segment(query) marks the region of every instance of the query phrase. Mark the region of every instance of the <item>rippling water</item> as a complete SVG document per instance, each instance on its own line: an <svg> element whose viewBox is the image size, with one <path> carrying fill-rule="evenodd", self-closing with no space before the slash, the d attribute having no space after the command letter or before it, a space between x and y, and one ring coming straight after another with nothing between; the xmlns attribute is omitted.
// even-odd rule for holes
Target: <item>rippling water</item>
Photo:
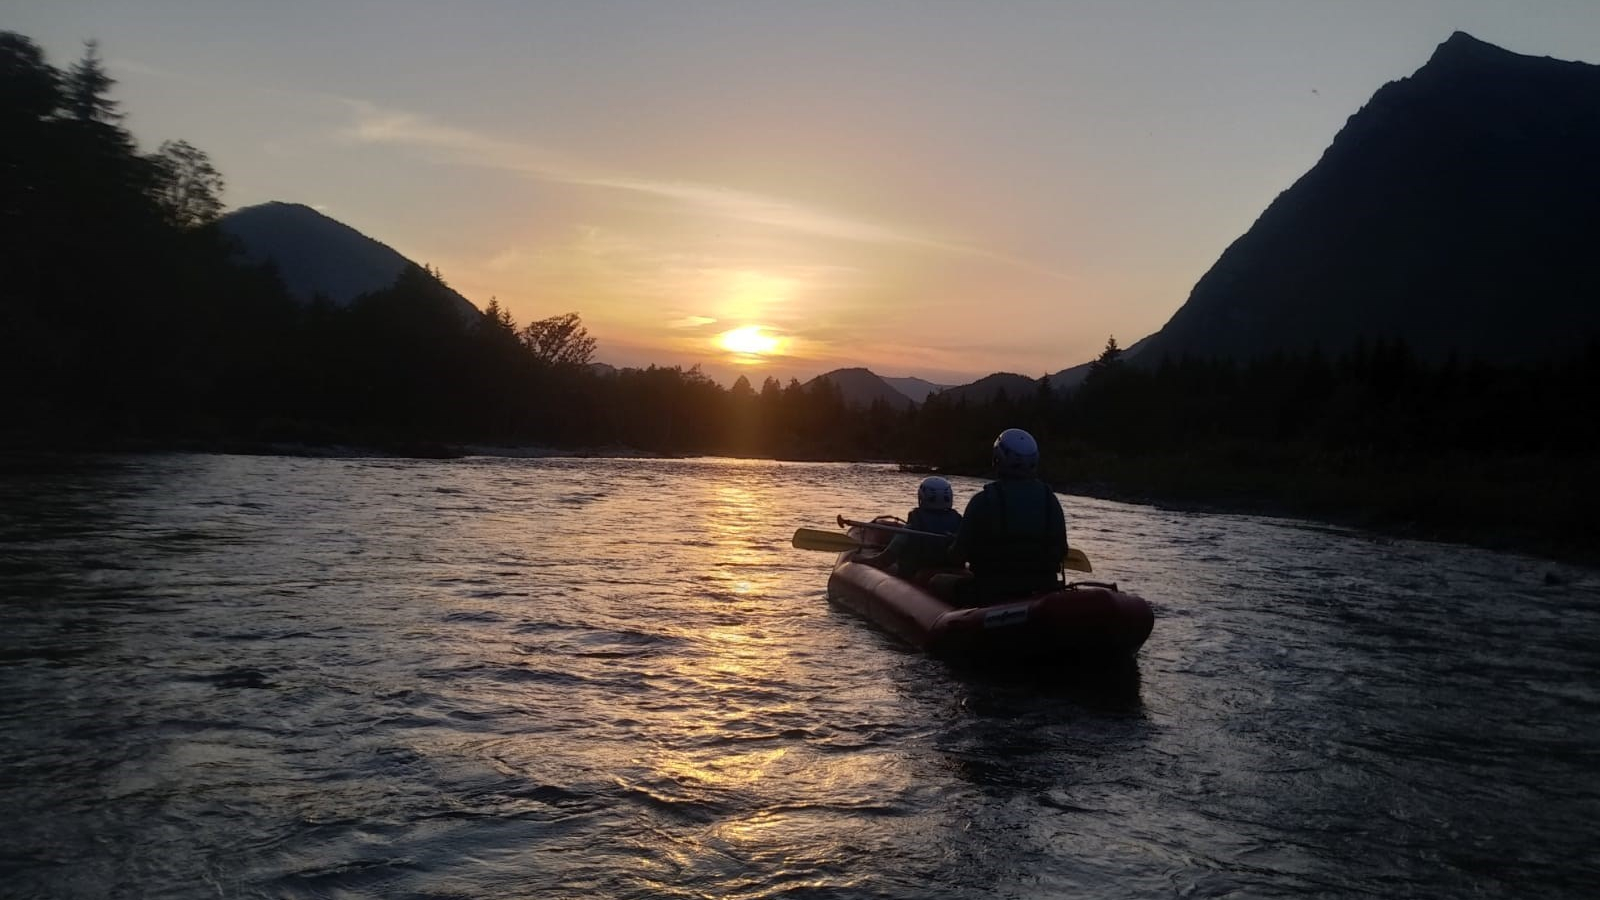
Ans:
<svg viewBox="0 0 1600 900"><path fill-rule="evenodd" d="M0 894L21 897L1156 897L1169 896L1582 897L1600 883L1600 574L1518 557L1249 517L1187 514L1067 497L1070 533L1105 576L1153 601L1158 623L1131 682L963 672L911 652L823 600L831 556L790 549L794 527L907 508L918 479L878 466L721 461L505 460L422 461L153 456L81 459L8 471L0 486ZM979 484L957 478L958 503Z"/></svg>

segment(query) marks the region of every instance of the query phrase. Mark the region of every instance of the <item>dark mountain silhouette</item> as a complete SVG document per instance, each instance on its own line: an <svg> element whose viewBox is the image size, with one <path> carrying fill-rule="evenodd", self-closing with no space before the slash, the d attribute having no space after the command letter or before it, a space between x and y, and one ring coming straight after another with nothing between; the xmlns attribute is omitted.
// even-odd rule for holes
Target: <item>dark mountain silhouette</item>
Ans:
<svg viewBox="0 0 1600 900"><path fill-rule="evenodd" d="M1058 371L1049 375L1051 389L1057 391L1071 391L1080 386L1090 371L1093 361L1090 361ZM1155 336L1150 335L1122 350L1122 359L1129 361L1134 361L1145 357L1144 352L1151 344Z"/></svg>
<svg viewBox="0 0 1600 900"><path fill-rule="evenodd" d="M851 406L866 407L880 400L895 409L905 409L914 405L909 397L892 387L881 378L866 368L847 368L830 371L814 378L805 385L808 389L818 381L826 379L839 389L846 403Z"/></svg>
<svg viewBox="0 0 1600 900"><path fill-rule="evenodd" d="M1402 338L1422 358L1440 359L1452 351L1471 357L1510 360L1552 356L1574 350L1600 329L1600 255L1595 248L1600 202L1600 66L1517 55L1457 31L1415 75L1386 85L1341 130L1316 166L1278 197L1197 283L1188 300L1139 356L1151 362L1166 354L1248 358L1279 350L1340 352L1358 341Z"/></svg>
<svg viewBox="0 0 1600 900"><path fill-rule="evenodd" d="M1038 389L1038 379L1012 373L994 373L970 384L949 388L939 393L940 398L954 403L961 402L971 405L987 404L994 401L1003 390L1009 400L1032 396Z"/></svg>
<svg viewBox="0 0 1600 900"><path fill-rule="evenodd" d="M929 395L945 389L950 386L937 384L916 377L903 377L899 378L883 377L883 381L918 404L924 402Z"/></svg>
<svg viewBox="0 0 1600 900"><path fill-rule="evenodd" d="M1082 363L1048 375L1052 390L1072 390L1079 386L1087 375L1092 363Z"/></svg>
<svg viewBox="0 0 1600 900"><path fill-rule="evenodd" d="M342 307L360 295L388 288L411 261L390 247L304 205L279 202L270 202L233 211L220 220L220 228L239 242L246 257L253 262L273 261L289 294L305 302L320 294ZM478 315L477 307L458 293L451 291L467 314Z"/></svg>

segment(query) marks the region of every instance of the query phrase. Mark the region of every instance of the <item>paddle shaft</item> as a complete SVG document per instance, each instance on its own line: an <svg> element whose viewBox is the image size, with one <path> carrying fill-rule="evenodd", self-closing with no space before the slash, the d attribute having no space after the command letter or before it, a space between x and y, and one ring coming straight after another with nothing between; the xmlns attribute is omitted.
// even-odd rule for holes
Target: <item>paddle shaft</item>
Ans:
<svg viewBox="0 0 1600 900"><path fill-rule="evenodd" d="M891 532L949 540L953 540L954 535L942 534L877 523L845 519L841 514L836 520L841 527L854 526ZM1092 566L1086 554L1076 548L1069 548L1063 561L1064 567L1075 571L1092 572Z"/></svg>
<svg viewBox="0 0 1600 900"><path fill-rule="evenodd" d="M931 532L877 523L851 520L839 516L837 520L841 527L854 526L890 532L944 539L953 541L954 535Z"/></svg>

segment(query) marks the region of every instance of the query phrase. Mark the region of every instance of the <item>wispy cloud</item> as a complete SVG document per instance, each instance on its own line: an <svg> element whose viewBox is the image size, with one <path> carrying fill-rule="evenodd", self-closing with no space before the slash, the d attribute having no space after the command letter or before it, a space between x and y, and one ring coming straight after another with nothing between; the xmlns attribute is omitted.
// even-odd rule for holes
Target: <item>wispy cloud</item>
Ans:
<svg viewBox="0 0 1600 900"><path fill-rule="evenodd" d="M578 187L634 193L672 202L689 213L831 239L881 245L895 245L956 255L981 257L1060 278L1069 277L1032 262L1003 255L972 245L920 233L916 230L844 215L786 198L715 185L602 172L541 147L512 141L441 123L413 113L384 109L363 101L345 100L356 120L343 132L346 138L367 143L401 146L436 154L443 161L508 171L538 180Z"/></svg>
<svg viewBox="0 0 1600 900"><path fill-rule="evenodd" d="M192 80L187 76L154 66L126 57L118 56L105 60L104 64L107 69L113 72L159 78L185 80Z"/></svg>
<svg viewBox="0 0 1600 900"><path fill-rule="evenodd" d="M956 256L985 259L1064 281L1076 278L1039 263L906 227L856 217L782 197L723 186L603 171L546 147L498 138L492 135L443 123L430 117L332 93L249 84L242 87L261 94L307 99L345 109L351 121L337 132L342 139L368 144L402 147L422 153L435 161L511 172L538 181L589 189L623 192L665 200L689 214L764 227L821 238L884 246L896 246ZM110 63L115 70L142 76L214 85L216 76L198 77L119 57Z"/></svg>
<svg viewBox="0 0 1600 900"><path fill-rule="evenodd" d="M713 324L719 321L714 318L696 315L688 315L668 322L667 327L675 329L694 329Z"/></svg>
<svg viewBox="0 0 1600 900"><path fill-rule="evenodd" d="M676 181L663 181L597 172L537 146L503 140L469 130L442 124L416 114L383 109L362 101L346 101L355 112L355 122L344 132L347 138L367 143L397 145L446 154L451 162L506 170L537 179L569 185L636 193L671 201L706 215L833 238L873 243L897 243L966 249L887 226L842 216L781 198L716 186Z"/></svg>
<svg viewBox="0 0 1600 900"><path fill-rule="evenodd" d="M400 111L383 109L364 101L345 99L341 101L354 112L354 121L341 133L341 137L363 143L402 146L436 154L441 161L510 171L525 175L560 181L571 181L570 164L539 148L524 144L505 141L473 131L439 123L421 115Z"/></svg>

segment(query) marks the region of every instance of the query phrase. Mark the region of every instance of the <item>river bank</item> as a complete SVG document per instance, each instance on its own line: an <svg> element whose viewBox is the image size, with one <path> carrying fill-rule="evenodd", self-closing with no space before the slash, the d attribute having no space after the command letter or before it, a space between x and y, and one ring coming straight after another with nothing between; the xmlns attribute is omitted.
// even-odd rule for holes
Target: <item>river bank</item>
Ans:
<svg viewBox="0 0 1600 900"><path fill-rule="evenodd" d="M1183 511L1261 515L1296 519L1361 530L1388 537L1463 544L1488 550L1521 553L1582 566L1600 567L1600 549L1595 540L1593 481L1560 476L1545 478L1526 472L1502 478L1478 478L1442 465L1432 471L1401 470L1361 473L1254 471L1209 471L1185 480L1153 475L1144 477L1116 474L1052 480L1060 492Z"/></svg>
<svg viewBox="0 0 1600 900"><path fill-rule="evenodd" d="M1073 456L1046 460L1045 475L1058 492L1178 511L1269 516L1364 530L1389 538L1431 540L1533 555L1564 563L1600 568L1600 549L1594 537L1596 466L1581 472L1552 473L1531 462L1465 469L1449 462L1376 471L1348 472L1248 464L1186 456L1126 458ZM510 458L671 458L675 456L627 446L564 447L542 444L451 443L366 435L314 435L261 439L230 437L138 438L77 435L0 444L5 467L15 469L18 460L64 453L107 452L183 452L321 458L394 458L449 459L479 456ZM911 474L940 473L982 478L991 474L983 467L962 464L930 465L900 463L901 470ZM886 460L783 457L785 462L859 462L895 464Z"/></svg>
<svg viewBox="0 0 1600 900"><path fill-rule="evenodd" d="M1449 462L1353 472L1273 466L1248 466L1182 456L1129 458L1079 457L1048 460L1044 474L1056 492L1185 512L1270 516L1366 531L1385 538L1435 541L1531 555L1574 565L1600 568L1600 550L1593 522L1600 504L1595 495L1600 476L1592 464L1582 471L1540 467L1536 461L1506 462L1490 468ZM902 465L902 470L912 474L938 473L982 478L991 475L984 466L958 465Z"/></svg>

